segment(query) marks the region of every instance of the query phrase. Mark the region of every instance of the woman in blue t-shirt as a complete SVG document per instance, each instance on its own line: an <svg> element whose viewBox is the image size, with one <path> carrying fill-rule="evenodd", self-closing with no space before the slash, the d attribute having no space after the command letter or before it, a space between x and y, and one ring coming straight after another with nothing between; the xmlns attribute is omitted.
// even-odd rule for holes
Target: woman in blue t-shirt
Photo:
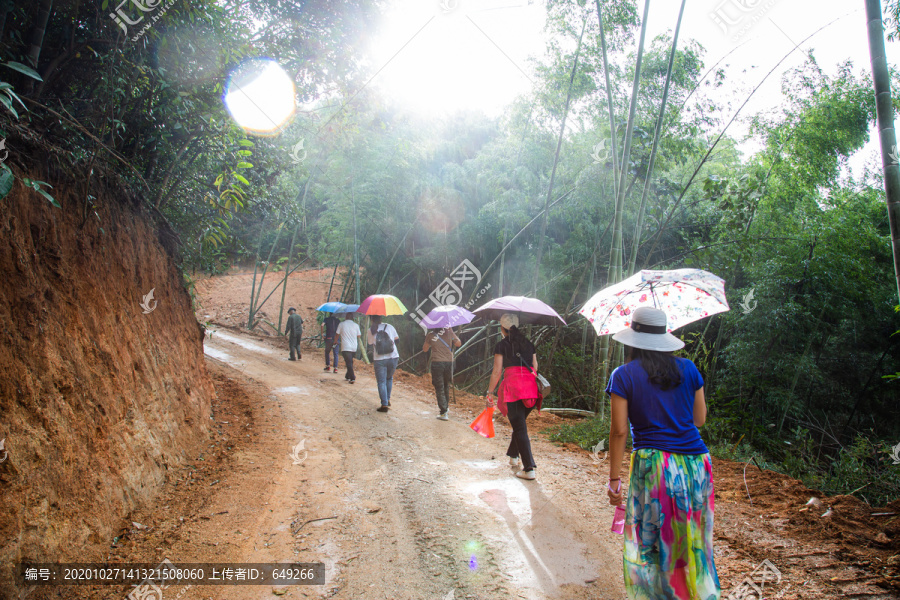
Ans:
<svg viewBox="0 0 900 600"><path fill-rule="evenodd" d="M624 500L619 476L630 422L633 444L624 533L624 577L628 599L665 598L680 600L717 600L721 594L713 557L714 488L710 456L697 428L705 423L706 409L702 377L691 360L673 357L672 353L685 345L667 331L665 312L654 308L642 307L635 310L630 326L612 337L626 346L626 363L613 371L606 391L611 395L610 462L610 482L607 489L611 505L621 505Z"/></svg>

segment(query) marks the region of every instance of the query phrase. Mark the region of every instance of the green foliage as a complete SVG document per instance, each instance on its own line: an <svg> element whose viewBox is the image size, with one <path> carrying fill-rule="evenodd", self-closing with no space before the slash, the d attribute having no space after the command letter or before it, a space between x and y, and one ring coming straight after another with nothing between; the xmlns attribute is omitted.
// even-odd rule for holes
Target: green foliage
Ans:
<svg viewBox="0 0 900 600"><path fill-rule="evenodd" d="M604 448L608 449L610 425L608 415L605 419L598 416L590 419L583 419L571 424L562 424L548 430L550 440L557 443L574 443L586 450L592 450L599 442L604 441Z"/></svg>
<svg viewBox="0 0 900 600"><path fill-rule="evenodd" d="M791 451L786 455L782 467L786 473L800 480L810 488L820 490L827 494L854 494L874 506L886 505L900 497L900 469L891 463L889 443L872 444L872 431L866 435L858 434L852 444L841 449L836 456L822 458L817 455L817 446L807 430L798 427L793 433Z"/></svg>
<svg viewBox="0 0 900 600"><path fill-rule="evenodd" d="M14 183L15 177L10 169L4 164L0 164L0 199L5 198L12 189Z"/></svg>
<svg viewBox="0 0 900 600"><path fill-rule="evenodd" d="M61 208L60 204L55 199L55 198L45 191L43 187L51 188L52 186L46 182L34 180L26 177L27 178L22 178L22 183L27 187L32 189L45 198L56 208Z"/></svg>

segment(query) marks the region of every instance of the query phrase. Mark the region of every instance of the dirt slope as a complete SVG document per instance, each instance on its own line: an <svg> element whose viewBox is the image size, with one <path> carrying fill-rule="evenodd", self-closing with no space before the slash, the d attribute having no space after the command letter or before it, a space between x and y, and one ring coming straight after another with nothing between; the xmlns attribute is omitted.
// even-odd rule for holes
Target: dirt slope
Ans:
<svg viewBox="0 0 900 600"><path fill-rule="evenodd" d="M3 507L0 511L0 598L11 597L12 565L19 560L73 560L87 553L99 555L124 516L150 501L165 483L168 469L175 469L201 446L208 433L210 399L214 392L202 355L202 335L172 256L160 242L163 235L139 206L95 184L90 191L99 198L88 212L82 209L84 185L40 174L31 175L51 182L61 210L17 183L10 195L0 201L0 368L0 439L5 438L8 455L0 464ZM139 303L154 288L153 311L145 315ZM78 190L77 200L65 190Z"/></svg>

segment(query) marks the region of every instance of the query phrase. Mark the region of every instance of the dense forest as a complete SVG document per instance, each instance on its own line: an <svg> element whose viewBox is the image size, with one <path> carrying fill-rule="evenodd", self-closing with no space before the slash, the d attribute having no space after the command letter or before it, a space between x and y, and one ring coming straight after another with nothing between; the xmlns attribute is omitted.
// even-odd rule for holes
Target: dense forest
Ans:
<svg viewBox="0 0 900 600"><path fill-rule="evenodd" d="M387 8L380 0L169 2L150 28L115 22L113 1L50 0L22 3L0 2L1 122L9 156L0 169L0 195L20 184L34 189L34 202L58 202L47 184L23 177L15 144L41 148L47 168L71 174L83 184L79 208L85 229L96 228L93 187L100 181L120 181L177 233L186 287L199 273L218 274L236 265L271 272L312 266L333 268L347 285L336 286L331 299L350 301L375 293L392 293L413 309L465 259L478 269L489 292L476 303L505 294L536 296L556 308L569 325L533 330L544 370L556 389L549 405L595 411L596 417L556 431L555 438L592 447L609 434L606 378L622 354L576 313L592 294L640 269L702 268L725 279L732 309L677 330L705 378L711 414L703 435L717 456L754 461L829 493L852 493L875 505L900 497L900 469L892 464L891 449L900 442L900 317L881 170L851 176L847 160L867 142L876 116L868 64L820 65L812 53L783 79L784 103L757 116L740 112L752 88L730 79L697 42L678 37L676 22L668 34L651 40L641 28L643 4L633 0L547 1L547 50L533 66L535 85L495 119L470 111L428 120L382 98L368 83L378 70L361 51ZM257 135L236 125L222 102L229 73L250 58L273 57L295 82L298 111L272 135ZM488 353L498 334L496 326L464 331L456 383L479 391L490 371ZM416 355L423 336L413 318L396 318L404 358ZM760 151L746 156L731 127L736 117L747 123ZM414 357L403 368L424 371L425 357ZM145 2L140 10L163 9L162 2Z"/></svg>

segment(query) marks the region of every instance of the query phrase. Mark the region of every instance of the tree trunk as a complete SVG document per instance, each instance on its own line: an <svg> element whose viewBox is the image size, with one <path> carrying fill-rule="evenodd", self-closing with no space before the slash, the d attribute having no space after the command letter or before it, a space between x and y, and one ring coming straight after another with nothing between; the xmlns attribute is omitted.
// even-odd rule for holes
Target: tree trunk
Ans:
<svg viewBox="0 0 900 600"><path fill-rule="evenodd" d="M285 276L283 281L283 285L278 320L278 331L281 331L282 318L284 307L288 277L290 274L290 263L297 234L300 225L296 224L291 241L285 269Z"/></svg>
<svg viewBox="0 0 900 600"><path fill-rule="evenodd" d="M8 13L16 6L12 0L0 0L0 40L4 39L3 38L3 34L5 31L5 23Z"/></svg>
<svg viewBox="0 0 900 600"><path fill-rule="evenodd" d="M645 4L638 47L631 101L626 129L618 188L619 192L616 200L612 242L606 286L612 285L622 280L623 262L623 220L627 173L630 157L635 116L640 85L641 69L645 43L649 11L650 0L645 0ZM623 355L623 349L621 345L616 346L611 366L608 360L609 353L604 351L610 345L610 337L605 335L601 343L601 354L604 359L602 367L602 378L601 385L605 385L607 377L617 362L621 362Z"/></svg>
<svg viewBox="0 0 900 600"><path fill-rule="evenodd" d="M585 17L579 38L571 72L570 79L558 141L547 192L543 213L543 218L538 243L533 288L533 294L537 292L542 257L548 219L548 215L559 158L564 135L574 81L582 45L583 37L587 22L587 18Z"/></svg>
<svg viewBox="0 0 900 600"><path fill-rule="evenodd" d="M42 47L43 40L52 7L53 0L43 0L40 8L37 14L37 18L31 32L28 51L27 58L35 70L38 70L38 63ZM33 83L32 83L29 89L33 89ZM29 81L34 81L29 78Z"/></svg>
<svg viewBox="0 0 900 600"><path fill-rule="evenodd" d="M687 0L682 0L682 2L673 37L668 64L665 84L650 157L647 172L645 176L644 187L635 226L631 255L627 272L629 276L633 273L635 269L640 241L644 211L657 155L658 147L664 121L678 39L684 11Z"/></svg>
<svg viewBox="0 0 900 600"><path fill-rule="evenodd" d="M868 35L876 101L876 108L882 158L888 217L891 235L895 274L899 300L900 298L900 165L890 156L897 153L897 146L892 107L889 70L887 66L880 0L866 0L866 15L868 22Z"/></svg>

